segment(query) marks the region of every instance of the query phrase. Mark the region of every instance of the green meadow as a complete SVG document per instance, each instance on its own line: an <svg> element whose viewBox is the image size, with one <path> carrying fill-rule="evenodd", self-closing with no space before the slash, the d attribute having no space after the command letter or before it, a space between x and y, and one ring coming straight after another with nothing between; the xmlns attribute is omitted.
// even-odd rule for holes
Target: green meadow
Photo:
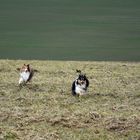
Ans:
<svg viewBox="0 0 140 140"><path fill-rule="evenodd" d="M1 0L0 3L0 59L27 59L70 60L86 60L131 61L140 61L140 0L116 0L118 1L110 0L42 0Z"/></svg>
<svg viewBox="0 0 140 140"><path fill-rule="evenodd" d="M15 60L0 60L0 139L3 140L139 140L140 138L140 67L140 63L116 62L110 62L64 61L55 61ZM72 82L77 76L76 69L80 69L86 74L90 81L90 85L88 89L88 95L77 98L79 97L72 96L71 91L71 86ZM38 71L34 76L31 82L22 88L18 86L19 73L15 69L25 63L28 63Z"/></svg>

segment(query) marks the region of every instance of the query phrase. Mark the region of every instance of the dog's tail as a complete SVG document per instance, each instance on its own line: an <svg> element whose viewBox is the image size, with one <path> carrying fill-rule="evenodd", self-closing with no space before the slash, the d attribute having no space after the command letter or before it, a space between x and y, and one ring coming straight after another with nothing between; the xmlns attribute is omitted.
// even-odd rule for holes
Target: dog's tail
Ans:
<svg viewBox="0 0 140 140"><path fill-rule="evenodd" d="M81 70L76 69L76 72L80 74L81 74Z"/></svg>
<svg viewBox="0 0 140 140"><path fill-rule="evenodd" d="M15 69L18 71L20 71L20 68Z"/></svg>
<svg viewBox="0 0 140 140"><path fill-rule="evenodd" d="M40 72L36 69L33 69L34 72Z"/></svg>
<svg viewBox="0 0 140 140"><path fill-rule="evenodd" d="M39 72L39 71L35 69L31 69L29 78L28 78L27 82L31 81L32 77L33 77L35 72Z"/></svg>

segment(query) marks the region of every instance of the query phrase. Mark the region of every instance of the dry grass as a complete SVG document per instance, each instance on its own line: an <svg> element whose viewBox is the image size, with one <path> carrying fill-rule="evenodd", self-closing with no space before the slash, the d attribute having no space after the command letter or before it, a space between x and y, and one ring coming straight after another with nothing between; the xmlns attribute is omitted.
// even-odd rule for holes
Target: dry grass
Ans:
<svg viewBox="0 0 140 140"><path fill-rule="evenodd" d="M54 140L119 140L136 140L140 139L140 99L140 63L116 62L97 62L53 61L38 61L8 60L0 60L0 139L9 140L47 140L45 139ZM79 98L71 96L71 83L76 76L75 69L80 69L86 73L90 82L89 92L87 96ZM24 87L20 88L18 86L19 73L15 69L25 63L30 63L36 70L37 68L39 72L35 74L31 83Z"/></svg>

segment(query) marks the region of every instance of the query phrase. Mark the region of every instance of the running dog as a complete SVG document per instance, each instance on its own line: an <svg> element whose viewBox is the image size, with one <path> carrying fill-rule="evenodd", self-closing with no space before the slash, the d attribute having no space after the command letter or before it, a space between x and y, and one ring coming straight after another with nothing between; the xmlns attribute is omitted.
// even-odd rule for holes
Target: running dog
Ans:
<svg viewBox="0 0 140 140"><path fill-rule="evenodd" d="M82 74L80 70L77 70L78 74L79 73L78 77L74 80L72 84L72 89L71 87L72 91L72 95L79 95L77 96L85 95L87 93L87 89L89 86L89 81L85 74Z"/></svg>
<svg viewBox="0 0 140 140"><path fill-rule="evenodd" d="M29 64L26 65L25 63L21 68L17 68L17 70L18 70L20 75L19 80L19 85L24 85L28 82L30 82L34 74L34 72L37 72L37 70L32 69Z"/></svg>

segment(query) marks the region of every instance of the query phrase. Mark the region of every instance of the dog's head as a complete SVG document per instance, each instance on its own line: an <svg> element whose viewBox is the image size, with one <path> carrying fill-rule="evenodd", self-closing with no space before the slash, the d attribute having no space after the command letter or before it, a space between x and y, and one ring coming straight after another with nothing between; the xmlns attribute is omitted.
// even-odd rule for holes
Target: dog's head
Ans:
<svg viewBox="0 0 140 140"><path fill-rule="evenodd" d="M86 83L87 82L87 78L85 74L82 74L81 70L77 70L75 71L79 74L77 80L78 84L80 84L81 85Z"/></svg>
<svg viewBox="0 0 140 140"><path fill-rule="evenodd" d="M28 64L24 64L21 68L17 68L18 71L23 72L30 72L31 70L30 65Z"/></svg>
<svg viewBox="0 0 140 140"><path fill-rule="evenodd" d="M78 84L80 84L81 85L86 83L87 79L86 75L82 74L79 74L78 78L77 79Z"/></svg>

